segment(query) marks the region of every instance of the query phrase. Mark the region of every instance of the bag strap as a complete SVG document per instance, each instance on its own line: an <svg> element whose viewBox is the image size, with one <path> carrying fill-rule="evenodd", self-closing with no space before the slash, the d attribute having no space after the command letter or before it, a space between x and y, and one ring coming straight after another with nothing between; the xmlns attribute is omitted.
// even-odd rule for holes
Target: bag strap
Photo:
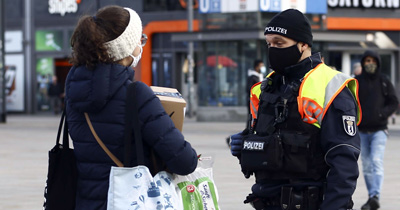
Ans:
<svg viewBox="0 0 400 210"><path fill-rule="evenodd" d="M66 109L64 108L60 121L58 130L57 135L56 141L56 145L58 145L60 141L61 131L64 124L63 135L63 140L62 142L63 148L69 148L68 128L68 126L66 118Z"/></svg>
<svg viewBox="0 0 400 210"><path fill-rule="evenodd" d="M98 136L93 127L88 114L86 112L84 113L86 120L87 124L88 124L91 131L96 140L101 147L113 161L118 167L122 167L124 166L118 159L118 158L113 155L108 149L102 141Z"/></svg>
<svg viewBox="0 0 400 210"><path fill-rule="evenodd" d="M132 144L131 146L132 139L131 132L132 126L134 130L135 140L135 144L137 156L137 165L145 165L144 158L143 145L141 129L138 111L139 109L136 98L137 98L137 87L136 89L137 82L133 82L127 87L126 112L125 119L126 123L125 132L125 140L124 144L125 150L124 159L124 163L131 167L130 161L131 159Z"/></svg>
<svg viewBox="0 0 400 210"><path fill-rule="evenodd" d="M91 123L89 116L86 112L84 113L86 120L87 124L88 124L91 131L96 140L102 148L118 167L131 167L131 151L132 149L131 128L134 127L135 143L137 155L137 165L145 165L144 158L142 137L141 134L140 124L138 113L138 107L136 102L135 104L136 94L136 82L133 82L128 86L127 91L127 99L125 117L124 145L124 161L125 165L121 163L119 159L113 155L98 136Z"/></svg>

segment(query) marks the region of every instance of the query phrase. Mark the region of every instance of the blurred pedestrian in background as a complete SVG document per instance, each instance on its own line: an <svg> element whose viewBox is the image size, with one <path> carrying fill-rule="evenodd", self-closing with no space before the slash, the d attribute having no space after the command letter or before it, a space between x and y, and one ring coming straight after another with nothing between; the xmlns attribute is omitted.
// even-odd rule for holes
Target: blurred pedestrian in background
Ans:
<svg viewBox="0 0 400 210"><path fill-rule="evenodd" d="M143 34L142 21L134 10L117 6L108 6L100 9L94 16L85 16L81 17L71 38L72 54L71 62L73 66L69 72L66 82L66 114L70 135L72 139L78 168L78 180L75 210L107 210L107 196L109 184L109 174L112 166L117 166L99 145L90 130L83 113L88 113L95 131L106 146L119 160L123 160L126 97L128 85L132 83L134 76L134 70L140 59L147 37ZM175 126L158 99L147 85L138 81L135 87L139 121L142 134L145 163L152 173L153 163L150 157L151 153L163 161L170 172L182 175L188 174L194 171L197 165L197 155L195 151ZM127 165L137 165L137 158L136 149L133 149L131 163L123 163ZM135 145L133 130L129 132L132 136L132 145Z"/></svg>
<svg viewBox="0 0 400 210"><path fill-rule="evenodd" d="M253 63L253 68L248 70L248 75L245 94L247 95L247 100L248 116L249 116L248 120L252 117L248 115L252 114L251 113L250 110L250 91L252 86L257 83L262 81L265 75L264 74L266 73L265 68L265 66L262 60L258 59L256 59ZM261 70L264 69L263 71Z"/></svg>
<svg viewBox="0 0 400 210"><path fill-rule="evenodd" d="M360 75L362 71L362 67L360 62L357 62L353 64L353 71L352 76L354 77Z"/></svg>
<svg viewBox="0 0 400 210"><path fill-rule="evenodd" d="M389 79L381 73L381 61L379 56L375 51L366 50L361 60L362 68L361 74L355 77L358 81L359 85L359 93L360 103L364 114L359 128L361 140L361 157L364 177L368 192L368 201L360 208L363 210L375 210L380 207L379 198L380 200L381 189L384 177L384 169L383 164L385 147L388 135L387 127L388 119L398 108L398 100L393 86Z"/></svg>
<svg viewBox="0 0 400 210"><path fill-rule="evenodd" d="M62 108L63 90L63 88L59 82L58 81L57 76L53 75L52 78L52 82L49 84L48 93L50 101L50 106L55 115L56 114L60 113L60 112Z"/></svg>
<svg viewBox="0 0 400 210"><path fill-rule="evenodd" d="M48 96L48 88L50 81L49 75L45 75L39 74L41 75L37 75L38 93L38 110L47 110L49 109L48 102L49 97Z"/></svg>

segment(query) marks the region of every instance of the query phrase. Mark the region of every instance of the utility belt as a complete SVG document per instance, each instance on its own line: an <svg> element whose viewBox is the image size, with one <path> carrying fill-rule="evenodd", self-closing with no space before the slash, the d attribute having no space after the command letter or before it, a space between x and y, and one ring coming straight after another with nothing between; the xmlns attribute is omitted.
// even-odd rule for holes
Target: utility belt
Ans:
<svg viewBox="0 0 400 210"><path fill-rule="evenodd" d="M320 205L322 202L323 195L323 191L320 187L314 186L308 186L301 190L296 190L294 187L284 186L281 188L281 192L279 196L275 197L268 198L264 198L258 197L253 194L248 195L244 203L248 203L252 205L256 210L264 210L271 209L276 206L278 209L287 210L318 210Z"/></svg>

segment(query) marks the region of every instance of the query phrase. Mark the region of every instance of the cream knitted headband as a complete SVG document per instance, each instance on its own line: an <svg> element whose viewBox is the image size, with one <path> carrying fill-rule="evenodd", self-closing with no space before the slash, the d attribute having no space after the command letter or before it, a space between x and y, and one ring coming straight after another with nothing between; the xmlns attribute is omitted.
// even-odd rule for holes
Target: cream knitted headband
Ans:
<svg viewBox="0 0 400 210"><path fill-rule="evenodd" d="M113 40L109 41L104 44L110 57L113 58L113 61L117 61L122 59L128 56L133 53L134 49L139 45L141 39L142 33L142 23L140 18L138 14L133 10L129 8L123 8L129 12L130 18L128 25L120 36Z"/></svg>

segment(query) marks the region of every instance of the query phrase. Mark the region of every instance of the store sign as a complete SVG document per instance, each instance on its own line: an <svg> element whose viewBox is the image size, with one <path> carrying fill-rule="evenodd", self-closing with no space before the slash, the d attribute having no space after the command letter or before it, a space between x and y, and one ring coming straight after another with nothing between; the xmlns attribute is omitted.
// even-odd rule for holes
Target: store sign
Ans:
<svg viewBox="0 0 400 210"><path fill-rule="evenodd" d="M332 8L355 8L353 7L360 8L374 8L387 9L400 8L400 0L328 0L328 6Z"/></svg>
<svg viewBox="0 0 400 210"><path fill-rule="evenodd" d="M48 10L50 14L59 14L62 16L63 16L67 13L76 13L78 9L78 4L82 1L80 0L49 0L49 6Z"/></svg>
<svg viewBox="0 0 400 210"><path fill-rule="evenodd" d="M241 12L253 12L257 11L268 12L279 12L290 8L294 8L299 10L304 13L319 14L327 14L327 5L326 1L320 0L256 0L200 0L199 8L200 13L218 13Z"/></svg>
<svg viewBox="0 0 400 210"><path fill-rule="evenodd" d="M326 1L320 0L289 0L291 1L285 0L260 0L260 11L265 12L278 12L283 11L287 9L293 8L298 10L304 13L315 14L326 14L327 12L327 5Z"/></svg>
<svg viewBox="0 0 400 210"><path fill-rule="evenodd" d="M224 13L243 12L253 12L258 11L258 1L250 0L200 0L200 2L199 9L200 13Z"/></svg>

